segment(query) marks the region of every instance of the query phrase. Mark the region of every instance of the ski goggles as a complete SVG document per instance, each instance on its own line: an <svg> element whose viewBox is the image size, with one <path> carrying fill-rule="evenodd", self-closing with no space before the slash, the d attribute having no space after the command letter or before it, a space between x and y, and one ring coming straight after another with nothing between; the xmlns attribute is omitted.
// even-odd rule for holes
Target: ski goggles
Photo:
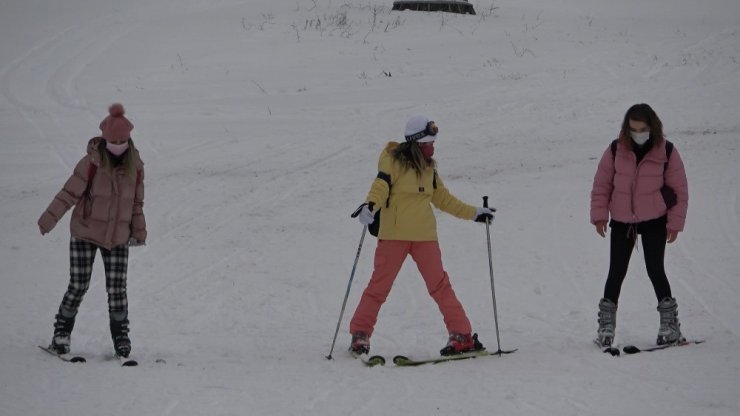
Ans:
<svg viewBox="0 0 740 416"><path fill-rule="evenodd" d="M426 126L424 130L414 134L405 136L406 141L409 142L415 141L424 143L425 142L432 142L435 140L439 130L434 121L429 121Z"/></svg>

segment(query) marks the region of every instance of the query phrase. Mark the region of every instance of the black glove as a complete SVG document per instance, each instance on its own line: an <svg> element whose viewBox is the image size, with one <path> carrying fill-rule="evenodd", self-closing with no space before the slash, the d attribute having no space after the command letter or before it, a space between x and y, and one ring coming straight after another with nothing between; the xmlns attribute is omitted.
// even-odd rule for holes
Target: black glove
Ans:
<svg viewBox="0 0 740 416"><path fill-rule="evenodd" d="M496 212L496 208L481 207L477 207L475 216L474 221L484 223L494 220L494 212Z"/></svg>

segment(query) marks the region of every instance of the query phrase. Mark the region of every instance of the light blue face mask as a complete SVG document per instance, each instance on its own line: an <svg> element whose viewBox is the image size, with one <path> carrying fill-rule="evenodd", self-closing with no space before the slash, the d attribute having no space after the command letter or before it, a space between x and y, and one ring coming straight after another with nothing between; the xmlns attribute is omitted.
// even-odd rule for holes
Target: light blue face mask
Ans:
<svg viewBox="0 0 740 416"><path fill-rule="evenodd" d="M631 131L630 133L632 138L635 142L636 143L641 146L645 144L649 138L650 137L650 133L649 131L645 132L637 132Z"/></svg>

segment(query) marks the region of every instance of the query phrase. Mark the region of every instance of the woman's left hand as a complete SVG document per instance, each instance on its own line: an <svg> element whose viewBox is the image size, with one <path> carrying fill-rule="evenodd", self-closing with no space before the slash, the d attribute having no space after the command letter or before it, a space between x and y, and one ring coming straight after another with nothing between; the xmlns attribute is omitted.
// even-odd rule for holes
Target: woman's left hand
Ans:
<svg viewBox="0 0 740 416"><path fill-rule="evenodd" d="M667 243L673 243L678 237L679 231L667 230L667 239L666 237Z"/></svg>
<svg viewBox="0 0 740 416"><path fill-rule="evenodd" d="M497 210L495 208L483 207L477 207L476 210L475 217L472 219L476 222L486 223L492 221L494 218L494 214Z"/></svg>
<svg viewBox="0 0 740 416"><path fill-rule="evenodd" d="M137 239L133 237L130 237L128 244L129 247L135 247L144 246L145 244L145 242L144 241L140 241Z"/></svg>

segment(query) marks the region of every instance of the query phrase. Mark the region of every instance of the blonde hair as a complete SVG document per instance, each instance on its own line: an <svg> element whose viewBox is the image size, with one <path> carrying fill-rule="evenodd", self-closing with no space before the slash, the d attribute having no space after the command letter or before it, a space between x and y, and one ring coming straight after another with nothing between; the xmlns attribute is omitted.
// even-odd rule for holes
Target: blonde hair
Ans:
<svg viewBox="0 0 740 416"><path fill-rule="evenodd" d="M125 174L135 180L137 177L137 171L136 154L138 153L133 141L130 137L128 141L129 148L123 156L117 166L123 167ZM101 168L105 169L110 174L112 174L114 167L114 162L106 148L106 140L101 140L97 147L101 157Z"/></svg>
<svg viewBox="0 0 740 416"><path fill-rule="evenodd" d="M397 161L406 169L413 169L419 177L426 168L436 168L436 162L434 159L426 160L421 151L419 144L415 141L400 143L392 152L393 159Z"/></svg>

